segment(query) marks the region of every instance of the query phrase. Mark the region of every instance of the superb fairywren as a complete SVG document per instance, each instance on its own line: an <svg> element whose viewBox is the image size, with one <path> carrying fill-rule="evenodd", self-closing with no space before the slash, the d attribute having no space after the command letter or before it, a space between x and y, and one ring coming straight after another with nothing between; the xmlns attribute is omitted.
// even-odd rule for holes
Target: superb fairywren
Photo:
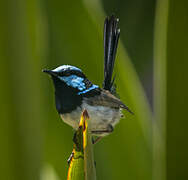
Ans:
<svg viewBox="0 0 188 180"><path fill-rule="evenodd" d="M75 129L78 128L80 116L83 110L85 109L88 111L90 118L90 129L92 134L99 136L104 136L108 134L113 131L113 127L117 124L122 116L121 110L125 109L132 113L118 98L113 95L114 87L113 85L114 81L114 77L112 81L112 76L115 59L116 52L120 31L117 26L119 20L112 16L110 18L106 17L104 25L104 77L103 88L91 83L82 71L82 70L76 67L68 65L63 65L53 70L42 70L51 75L54 84L55 90L55 96L56 108L61 117L63 121L71 126Z"/></svg>

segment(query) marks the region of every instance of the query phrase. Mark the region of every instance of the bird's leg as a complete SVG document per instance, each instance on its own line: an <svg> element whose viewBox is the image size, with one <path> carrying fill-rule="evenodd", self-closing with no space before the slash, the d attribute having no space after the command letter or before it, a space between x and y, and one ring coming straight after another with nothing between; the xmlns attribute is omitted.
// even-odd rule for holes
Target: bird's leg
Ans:
<svg viewBox="0 0 188 180"><path fill-rule="evenodd" d="M101 130L99 130L91 131L92 134L98 134L109 133L113 132L113 128L114 129L112 125L110 123L107 127L107 129ZM95 144L100 141L103 137L104 136L100 136L96 138L97 139L92 138L92 143Z"/></svg>
<svg viewBox="0 0 188 180"><path fill-rule="evenodd" d="M103 137L101 136L98 137L94 139L93 137L92 139L92 143L95 144L99 142Z"/></svg>

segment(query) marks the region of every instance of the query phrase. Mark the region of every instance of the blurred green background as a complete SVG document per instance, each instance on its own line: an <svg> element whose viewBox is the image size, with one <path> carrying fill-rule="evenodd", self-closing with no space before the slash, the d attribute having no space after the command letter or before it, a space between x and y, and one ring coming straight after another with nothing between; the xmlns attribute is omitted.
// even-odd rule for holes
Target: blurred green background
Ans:
<svg viewBox="0 0 188 180"><path fill-rule="evenodd" d="M0 119L0 180L66 180L68 166L66 161L72 150L73 129L61 121L55 109L52 81L40 71L45 68L54 68L62 64L70 64L81 68L93 83L102 84L103 76L103 23L105 16L113 13L120 18L121 42L118 47L118 51L115 68L116 82L121 99L135 112L134 117L125 112L125 116L116 127L114 132L95 146L95 157L98 180L112 180L119 179L136 180L141 179L145 180L188 179L188 140L187 129L188 125L187 116L188 87L187 83L188 75L187 69L188 65L188 1L184 0L177 1L173 0L102 0L83 0L77 1L53 0L0 0L0 7Z"/></svg>

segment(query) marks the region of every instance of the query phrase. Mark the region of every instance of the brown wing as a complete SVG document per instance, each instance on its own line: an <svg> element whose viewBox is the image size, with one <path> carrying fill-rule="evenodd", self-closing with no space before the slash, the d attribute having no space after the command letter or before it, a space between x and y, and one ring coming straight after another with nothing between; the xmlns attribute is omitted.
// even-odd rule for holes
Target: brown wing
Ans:
<svg viewBox="0 0 188 180"><path fill-rule="evenodd" d="M107 90L102 89L100 95L92 96L94 97L84 98L88 104L92 105L93 106L105 106L117 109L120 108L126 109L126 110L132 114L134 113L124 104L117 98L113 95Z"/></svg>

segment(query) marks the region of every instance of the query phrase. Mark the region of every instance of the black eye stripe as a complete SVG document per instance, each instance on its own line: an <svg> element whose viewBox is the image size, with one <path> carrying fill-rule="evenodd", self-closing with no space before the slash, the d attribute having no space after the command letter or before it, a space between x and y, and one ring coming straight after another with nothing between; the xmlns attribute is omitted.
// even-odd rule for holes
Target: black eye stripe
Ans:
<svg viewBox="0 0 188 180"><path fill-rule="evenodd" d="M59 75L61 76L65 76L76 75L80 77L86 78L86 77L82 72L73 70L66 70L68 71L60 72Z"/></svg>

